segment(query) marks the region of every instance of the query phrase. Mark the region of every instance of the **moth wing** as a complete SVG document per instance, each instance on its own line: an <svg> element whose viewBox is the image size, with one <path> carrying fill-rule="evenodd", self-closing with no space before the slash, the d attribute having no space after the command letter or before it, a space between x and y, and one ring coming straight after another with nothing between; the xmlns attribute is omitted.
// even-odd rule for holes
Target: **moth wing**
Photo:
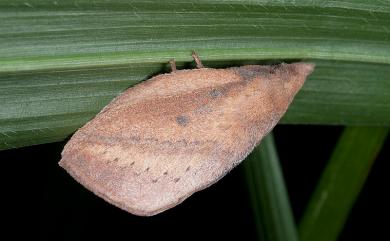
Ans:
<svg viewBox="0 0 390 241"><path fill-rule="evenodd" d="M74 178L96 194L111 203L134 214L147 216L156 214L176 205L195 192L205 188L218 180L245 158L260 140L278 121L298 89L285 90L288 96L276 98L275 89L284 88L286 70L278 70L272 74L270 67L257 66L224 70L208 69L178 71L170 75L161 75L151 79L128 90L118 97L91 121L77 131L65 147L60 163ZM287 73L297 73L287 81L296 81L300 87L309 71L294 71L297 67L290 66Z"/></svg>

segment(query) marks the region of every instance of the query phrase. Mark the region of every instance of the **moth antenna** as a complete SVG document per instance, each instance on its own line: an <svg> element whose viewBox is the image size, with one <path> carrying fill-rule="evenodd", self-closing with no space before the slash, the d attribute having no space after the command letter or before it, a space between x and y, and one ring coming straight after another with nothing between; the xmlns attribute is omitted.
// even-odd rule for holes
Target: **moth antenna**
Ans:
<svg viewBox="0 0 390 241"><path fill-rule="evenodd" d="M177 71L175 59L173 59L169 61L170 66L171 68L171 72L176 72Z"/></svg>
<svg viewBox="0 0 390 241"><path fill-rule="evenodd" d="M192 56L194 59L196 63L196 67L200 69L200 68L204 68L204 66L201 61L199 55L195 52L197 51L193 50L192 55Z"/></svg>

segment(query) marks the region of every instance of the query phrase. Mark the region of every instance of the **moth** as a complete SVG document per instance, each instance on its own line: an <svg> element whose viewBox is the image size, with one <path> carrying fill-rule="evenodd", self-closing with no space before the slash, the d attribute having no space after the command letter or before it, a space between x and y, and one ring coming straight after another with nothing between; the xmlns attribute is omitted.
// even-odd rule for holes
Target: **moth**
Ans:
<svg viewBox="0 0 390 241"><path fill-rule="evenodd" d="M59 164L76 180L97 195L110 203L135 215L146 216L154 215L177 205L194 193L207 187L216 182L242 161L277 123L283 115L308 76L314 70L314 64L301 62L289 64L267 65L249 65L224 69L205 68L197 54L193 53L197 68L189 70L177 70L175 62L171 61L172 73L161 74L140 83L128 89L112 101L94 118L77 131L65 146Z"/></svg>

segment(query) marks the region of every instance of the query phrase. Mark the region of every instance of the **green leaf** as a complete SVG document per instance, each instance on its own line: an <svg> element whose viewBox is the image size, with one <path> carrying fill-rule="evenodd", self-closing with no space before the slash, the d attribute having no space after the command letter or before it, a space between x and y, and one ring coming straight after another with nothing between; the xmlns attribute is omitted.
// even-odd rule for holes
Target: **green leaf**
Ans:
<svg viewBox="0 0 390 241"><path fill-rule="evenodd" d="M339 140L330 160L325 169L314 193L303 216L299 229L301 241L329 241L336 240L359 193L363 186L372 165L386 138L389 128L375 127L347 127Z"/></svg>
<svg viewBox="0 0 390 241"><path fill-rule="evenodd" d="M193 49L197 50L206 65L212 67L223 67L252 63L263 63L306 60L317 63L317 68L307 82L282 121L288 123L374 125L390 125L390 38L390 3L383 1L352 0L343 2L315 0L291 1L232 1L185 1L65 0L61 1L43 0L0 0L0 149L4 149L63 140L90 119L113 98L126 88L153 75L167 71L166 63L174 57L182 68L192 61L190 54Z"/></svg>
<svg viewBox="0 0 390 241"><path fill-rule="evenodd" d="M285 185L272 134L270 134L263 139L260 146L253 151L244 163L245 176L247 180L255 220L256 228L258 234L259 240L270 241L298 241L298 237Z"/></svg>

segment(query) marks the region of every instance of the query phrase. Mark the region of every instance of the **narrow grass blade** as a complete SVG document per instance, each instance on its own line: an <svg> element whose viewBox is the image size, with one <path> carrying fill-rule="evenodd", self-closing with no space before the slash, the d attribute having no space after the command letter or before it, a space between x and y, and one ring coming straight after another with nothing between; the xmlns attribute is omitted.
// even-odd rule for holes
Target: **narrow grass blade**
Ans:
<svg viewBox="0 0 390 241"><path fill-rule="evenodd" d="M382 127L347 127L340 138L330 160L322 175L315 191L310 201L300 224L299 231L301 241L332 241L336 240L346 221L348 214L365 182L367 176L374 161L384 142L389 129Z"/></svg>
<svg viewBox="0 0 390 241"><path fill-rule="evenodd" d="M245 162L244 167L252 203L259 239L267 241L297 241L298 239L296 228L291 210L288 196L278 158L272 134L269 134L262 142L260 146L255 149Z"/></svg>
<svg viewBox="0 0 390 241"><path fill-rule="evenodd" d="M44 0L0 0L0 150L63 140L88 121L113 98L126 88L155 74L164 72L164 67L170 59L175 58L180 68L192 61L191 52L195 48L207 67L223 67L246 64L304 60L314 62L317 66L283 119L282 123L364 125L390 125L390 29L390 1L368 1L364 0L344 1L304 0L299 1L239 0L166 1L120 0L64 0L60 1Z"/></svg>

